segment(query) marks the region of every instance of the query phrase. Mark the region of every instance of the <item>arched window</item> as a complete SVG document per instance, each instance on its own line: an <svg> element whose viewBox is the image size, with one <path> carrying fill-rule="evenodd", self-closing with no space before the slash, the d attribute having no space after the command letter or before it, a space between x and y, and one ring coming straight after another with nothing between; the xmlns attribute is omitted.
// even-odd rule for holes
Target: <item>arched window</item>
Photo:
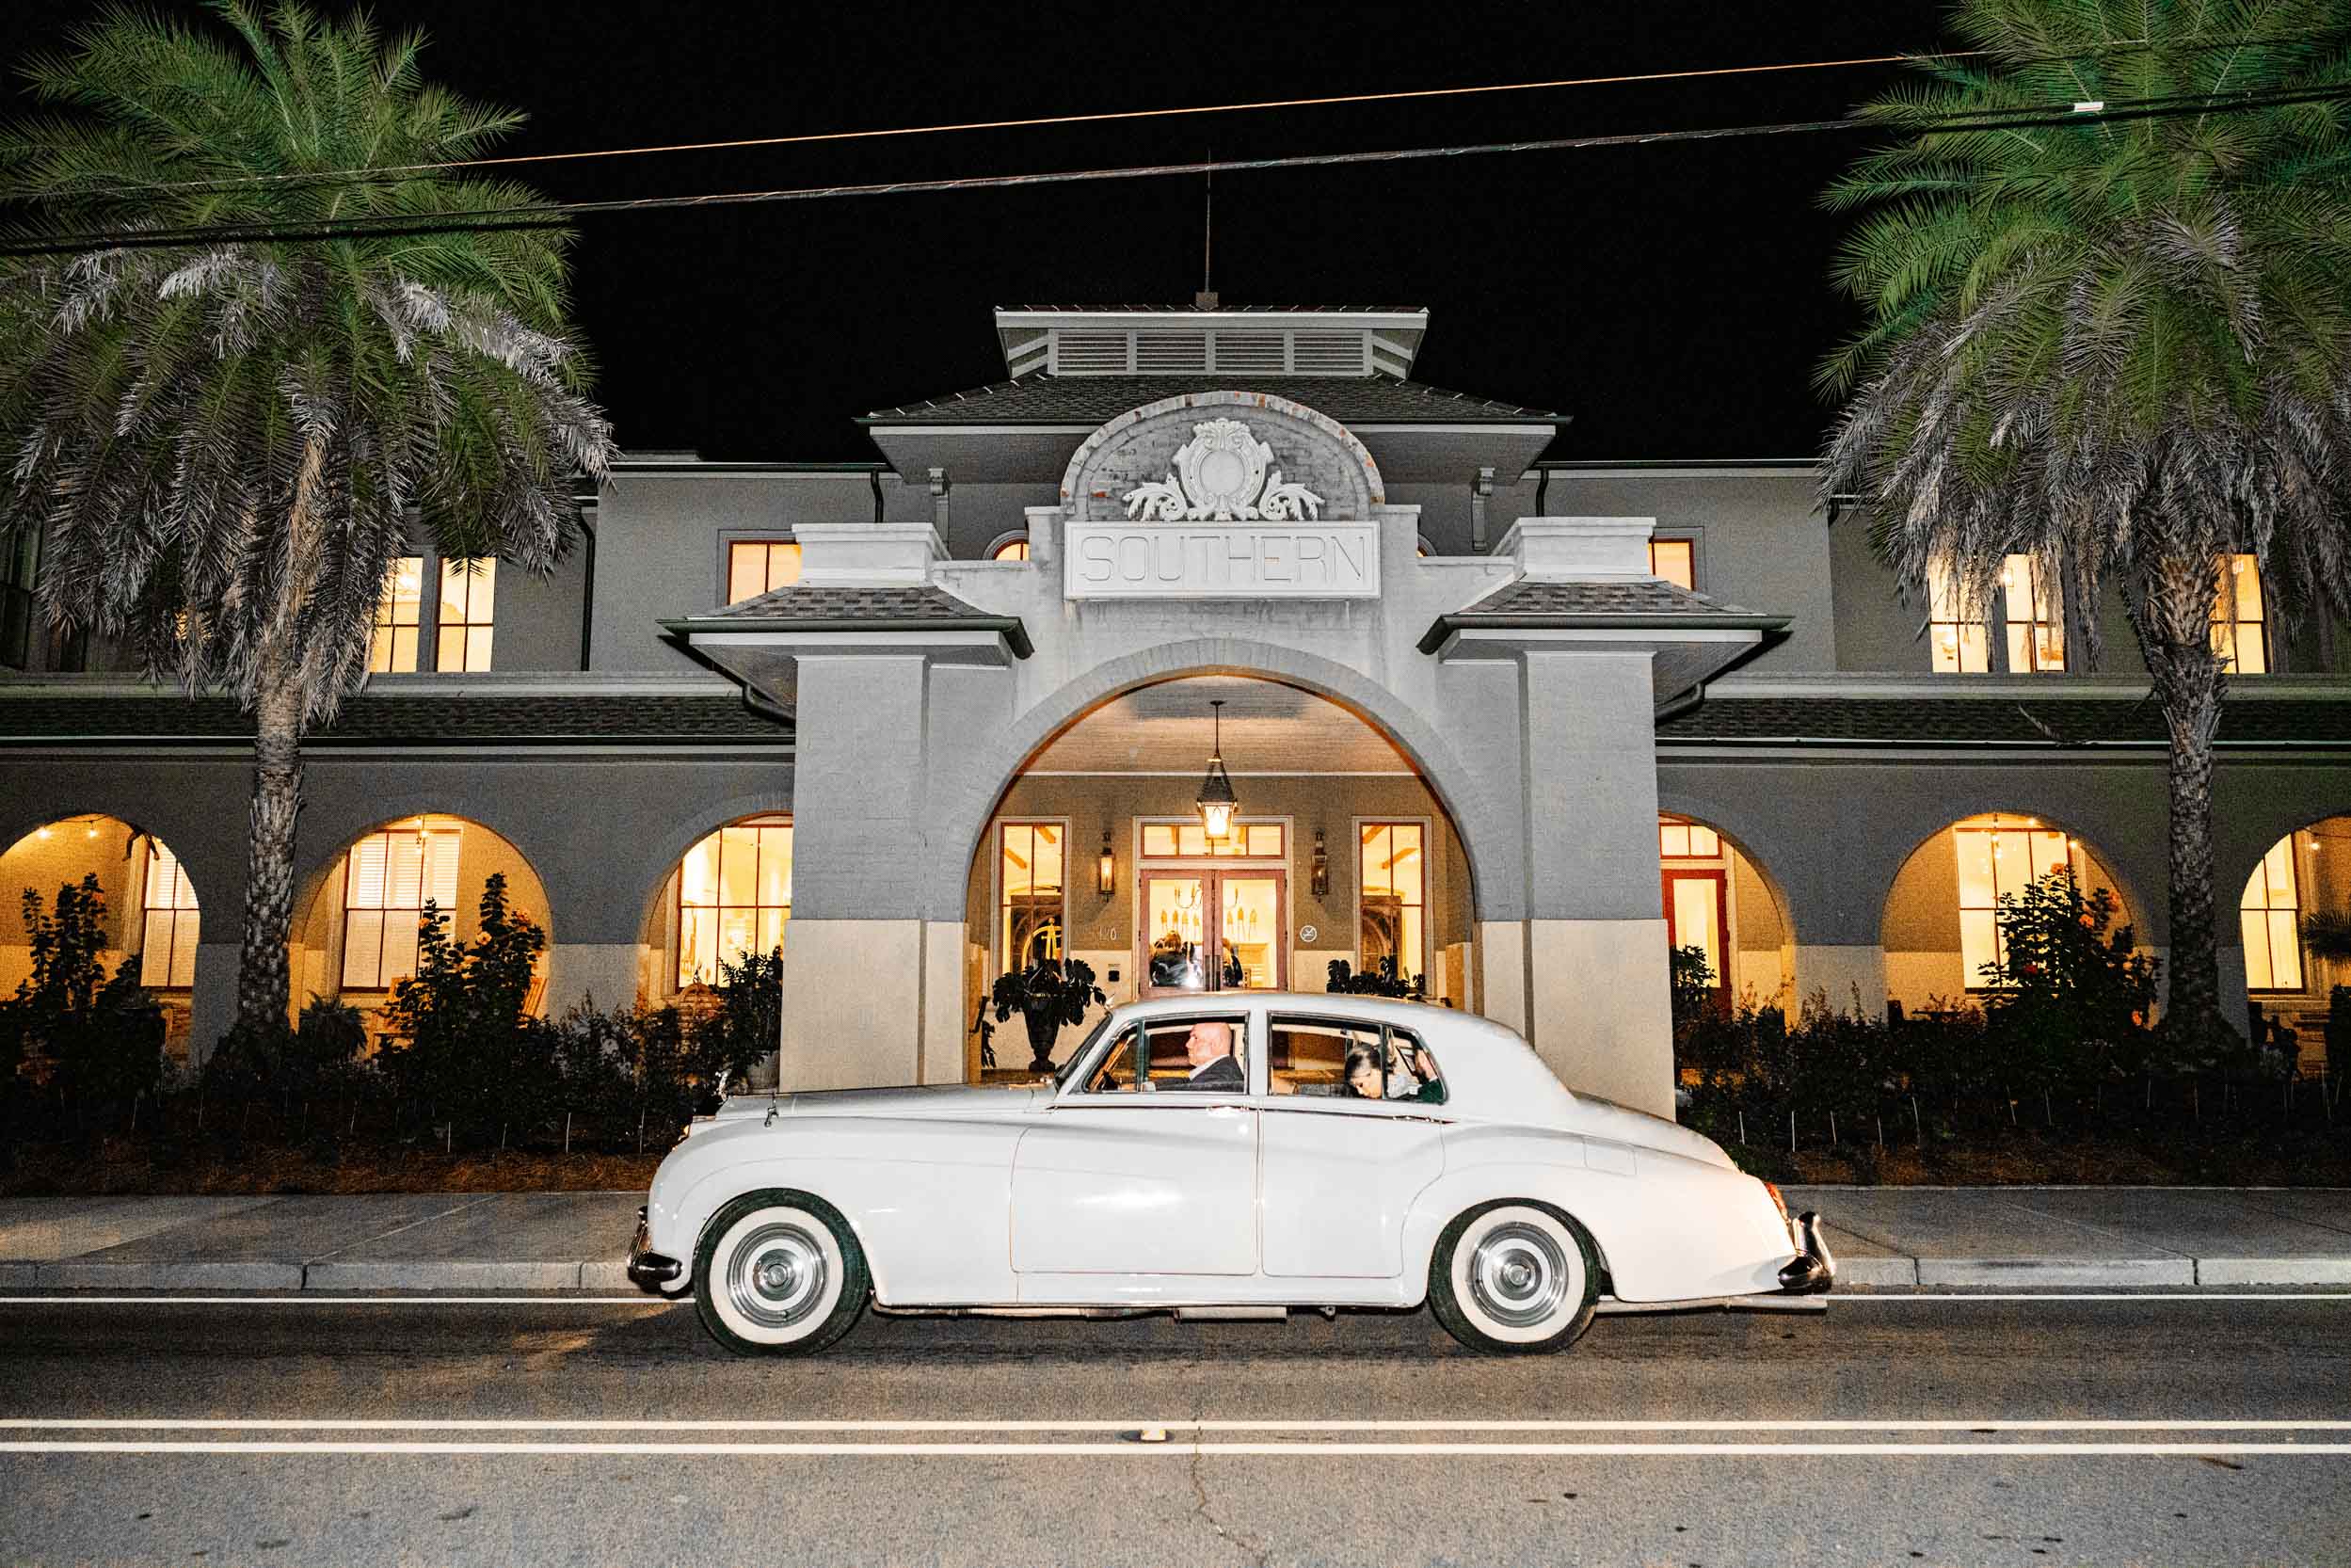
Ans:
<svg viewBox="0 0 2351 1568"><path fill-rule="evenodd" d="M1031 559L1030 538L1025 531L1004 535L992 543L984 559L991 561L1025 561Z"/></svg>

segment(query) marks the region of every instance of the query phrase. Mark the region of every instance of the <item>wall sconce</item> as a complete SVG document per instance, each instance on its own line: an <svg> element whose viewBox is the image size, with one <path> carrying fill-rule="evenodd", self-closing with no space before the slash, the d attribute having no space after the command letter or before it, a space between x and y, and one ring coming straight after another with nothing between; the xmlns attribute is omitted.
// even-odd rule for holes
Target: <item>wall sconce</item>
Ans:
<svg viewBox="0 0 2351 1568"><path fill-rule="evenodd" d="M1109 895L1116 891L1115 861L1112 849L1111 829L1107 826L1103 830L1102 843L1097 864L1097 888L1102 895Z"/></svg>
<svg viewBox="0 0 2351 1568"><path fill-rule="evenodd" d="M1323 829L1317 827L1315 834L1310 871L1310 888L1313 895L1319 897L1327 896L1330 890L1329 867Z"/></svg>

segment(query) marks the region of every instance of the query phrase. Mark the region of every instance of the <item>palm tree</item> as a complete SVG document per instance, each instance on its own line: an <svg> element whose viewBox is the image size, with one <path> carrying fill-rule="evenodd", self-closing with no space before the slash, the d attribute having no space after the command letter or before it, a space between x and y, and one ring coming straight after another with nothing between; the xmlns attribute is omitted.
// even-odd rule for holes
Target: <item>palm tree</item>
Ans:
<svg viewBox="0 0 2351 1568"><path fill-rule="evenodd" d="M420 526L446 559L494 557L543 575L577 536L576 477L602 475L612 451L609 425L584 395L588 367L566 329L567 234L464 215L509 215L538 200L529 190L434 167L478 157L521 117L462 101L421 79L419 36L385 39L362 14L336 23L292 3L267 14L238 2L216 7L228 33L117 8L72 34L68 50L24 68L40 116L0 131L0 186L14 212L0 255L0 531L46 530L39 604L54 628L95 632L137 653L151 677L234 693L254 717L254 774L237 1007L240 1028L285 1021L294 840L305 728L328 721L366 678L373 620L389 570Z"/></svg>
<svg viewBox="0 0 2351 1568"><path fill-rule="evenodd" d="M2351 592L2351 146L2344 130L2351 101L2351 3L2327 0L1963 0L1953 15L1963 47L1979 55L1925 62L1924 80L1881 97L1861 111L1899 138L1859 160L1826 194L1831 210L1863 210L1833 273L1867 324L1817 372L1823 392L1844 402L1822 465L1823 497L1859 493L1873 511L1872 538L1913 600L1947 573L1965 616L1979 619L2007 554L2031 555L2043 583L2058 584L2089 668L2097 667L2100 604L2118 591L2168 727L2170 1025L2175 1039L2199 1049L2220 1040L2210 789L2228 665L2214 628L2231 615L2229 555L2251 553L2284 611L2343 616Z"/></svg>

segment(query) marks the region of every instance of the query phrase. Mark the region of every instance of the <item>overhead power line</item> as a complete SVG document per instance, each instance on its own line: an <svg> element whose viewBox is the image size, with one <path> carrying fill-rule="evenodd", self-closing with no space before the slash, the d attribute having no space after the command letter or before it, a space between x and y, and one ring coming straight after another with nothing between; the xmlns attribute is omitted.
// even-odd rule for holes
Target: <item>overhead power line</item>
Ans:
<svg viewBox="0 0 2351 1568"><path fill-rule="evenodd" d="M301 242L459 232L496 232L565 226L576 218L620 214L746 206L877 196L925 194L1237 172L1354 166L1511 153L1655 146L1835 132L1873 132L1904 136L2058 126L2231 113L2298 104L2351 100L2351 87L2238 94L2222 102L2184 97L2039 105L1919 120L1852 118L1354 152L1191 161L1048 171L534 204L436 214L425 219L397 216L71 233L0 244L0 258L249 242Z"/></svg>
<svg viewBox="0 0 2351 1568"><path fill-rule="evenodd" d="M850 130L415 163L363 169L319 170L129 184L91 195L214 191L307 184L390 183L425 174L647 156L766 149L790 146L1267 111L1737 77L1991 58L1992 50L1898 53L1835 58L1355 93ZM2318 31L2221 40L2184 46L2184 53L2201 53L2351 40L2351 31ZM2146 38L2113 40L2076 51L2007 57L2009 66L2081 61L2156 47ZM0 193L0 200L29 199L26 193Z"/></svg>

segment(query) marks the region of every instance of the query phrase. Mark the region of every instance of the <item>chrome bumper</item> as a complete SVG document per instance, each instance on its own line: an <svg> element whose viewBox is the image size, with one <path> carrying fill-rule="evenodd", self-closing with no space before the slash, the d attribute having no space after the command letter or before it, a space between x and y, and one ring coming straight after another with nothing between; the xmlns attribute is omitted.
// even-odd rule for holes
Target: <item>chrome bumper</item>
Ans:
<svg viewBox="0 0 2351 1568"><path fill-rule="evenodd" d="M1819 1218L1816 1212L1808 1210L1795 1220L1791 1234L1798 1249L1796 1256L1779 1270L1780 1294L1794 1296L1822 1295L1833 1288L1836 1261L1819 1233Z"/></svg>
<svg viewBox="0 0 2351 1568"><path fill-rule="evenodd" d="M666 1296L673 1293L669 1288L679 1282L686 1270L680 1261L651 1250L647 1208L641 1206L628 1257L626 1272L629 1279L643 1289Z"/></svg>

